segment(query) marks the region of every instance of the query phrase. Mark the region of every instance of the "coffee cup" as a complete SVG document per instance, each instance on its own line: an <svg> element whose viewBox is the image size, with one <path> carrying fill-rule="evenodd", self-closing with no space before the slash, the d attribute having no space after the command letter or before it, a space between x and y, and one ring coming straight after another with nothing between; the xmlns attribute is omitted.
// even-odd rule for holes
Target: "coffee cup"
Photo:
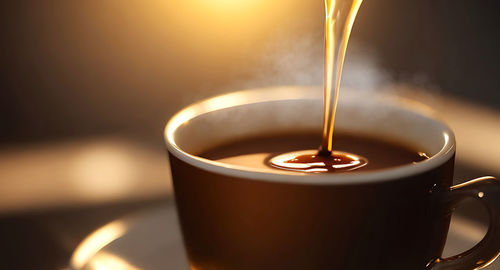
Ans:
<svg viewBox="0 0 500 270"><path fill-rule="evenodd" d="M185 246L192 269L410 269L478 269L492 262L500 253L500 182L492 177L482 177L456 186L452 186L456 145L453 132L448 126L429 113L406 103L385 98L369 98L362 94L343 94L338 108L336 129L413 146L423 151L430 157L423 161L374 171L309 174L230 164L201 157L199 153L217 145L265 134L290 134L304 132L321 132L322 108L322 96L319 88L279 87L236 92L201 101L182 110L169 121L165 130L165 137L171 169L177 209ZM487 209L490 217L489 229L483 240L470 250L449 258L441 258L454 208L466 198L477 199Z"/></svg>

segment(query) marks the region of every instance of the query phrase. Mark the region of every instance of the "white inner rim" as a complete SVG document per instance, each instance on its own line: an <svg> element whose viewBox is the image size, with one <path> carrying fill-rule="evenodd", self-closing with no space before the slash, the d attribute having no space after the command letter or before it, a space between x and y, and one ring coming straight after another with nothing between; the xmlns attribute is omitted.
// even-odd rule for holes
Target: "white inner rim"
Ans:
<svg viewBox="0 0 500 270"><path fill-rule="evenodd" d="M313 102L318 105L321 101L322 93L320 88L286 87L260 89L237 92L216 97L199 102L188 107L179 112L170 120L165 129L165 138L167 147L170 153L181 160L196 167L219 174L257 180L310 184L325 184L332 185L387 181L417 174L436 168L450 159L455 154L455 139L453 133L446 125L430 116L425 108L413 102L389 97L351 91L341 97L337 119L339 129L355 130L362 133L370 134L376 130L385 137L402 142L408 142L412 145L422 145L432 155L430 159L416 164L410 164L378 171L366 172L356 172L329 174L312 174L282 171L273 173L267 170L261 170L214 161L192 155L189 143L197 140L189 137L194 134L182 131L197 125L204 126L198 122L208 122L203 125L211 125L210 121L211 115L229 110L224 119L230 121L232 116L237 117L239 111L243 111L257 107L253 113L263 112L257 106L264 108L271 108L283 103L304 104ZM342 115L342 111L347 111L353 106L372 109L360 110L359 121L349 121L350 115ZM302 130L312 130L310 125L296 122L283 124L296 130L298 125L303 125ZM239 134L245 137L261 134L258 129L251 129L257 134ZM207 137L206 127L195 131ZM313 116L321 123L321 109ZM232 128L226 126L223 130L218 130L221 135ZM217 145L213 140L207 140L206 144ZM380 113L378 108L388 109L386 113ZM253 124L259 124L258 118ZM373 109L377 112L375 116ZM226 140L221 137L221 141Z"/></svg>

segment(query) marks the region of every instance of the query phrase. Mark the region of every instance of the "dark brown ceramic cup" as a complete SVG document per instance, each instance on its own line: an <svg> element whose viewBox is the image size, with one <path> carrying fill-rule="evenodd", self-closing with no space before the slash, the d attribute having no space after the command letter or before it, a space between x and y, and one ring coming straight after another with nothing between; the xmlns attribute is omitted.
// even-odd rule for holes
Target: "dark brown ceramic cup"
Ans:
<svg viewBox="0 0 500 270"><path fill-rule="evenodd" d="M455 149L454 135L446 125L432 117L405 104L357 95L343 97L337 117L337 129L390 140L424 149L431 157L423 162L370 172L327 174L307 174L284 172L230 165L201 158L196 155L208 148L239 139L274 133L294 133L321 129L322 111L321 91L313 89L287 87L238 92L206 100L186 108L172 118L166 128L165 135L171 167L178 213L191 269L213 270L300 269L473 269L484 267L498 256L500 248L500 183L492 177L485 177L452 187ZM451 258L441 258L447 235L451 214L455 206L465 198L476 198L486 207L490 215L490 227L484 239L469 251Z"/></svg>

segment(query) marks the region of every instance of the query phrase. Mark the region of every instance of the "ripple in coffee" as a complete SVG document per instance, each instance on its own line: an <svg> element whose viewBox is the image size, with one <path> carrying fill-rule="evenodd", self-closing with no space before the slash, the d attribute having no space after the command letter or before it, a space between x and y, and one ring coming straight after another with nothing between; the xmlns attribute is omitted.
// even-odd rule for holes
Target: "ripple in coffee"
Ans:
<svg viewBox="0 0 500 270"><path fill-rule="evenodd" d="M361 160L356 171L373 171L405 165L422 161L427 159L425 154L415 147L403 145L379 139L356 135L337 133L335 139L337 148L341 154L336 156L328 157L317 155L317 151L303 150L314 148L321 135L312 133L286 134L262 136L233 142L218 146L203 152L198 156L228 164L273 171L278 174L281 169L298 172L326 172L353 171L341 168L342 164L349 163L346 167L354 167L358 157L348 153L356 153L370 160L369 164ZM277 158L281 158L283 163L289 162L279 168ZM347 157L342 160L333 160L340 157Z"/></svg>

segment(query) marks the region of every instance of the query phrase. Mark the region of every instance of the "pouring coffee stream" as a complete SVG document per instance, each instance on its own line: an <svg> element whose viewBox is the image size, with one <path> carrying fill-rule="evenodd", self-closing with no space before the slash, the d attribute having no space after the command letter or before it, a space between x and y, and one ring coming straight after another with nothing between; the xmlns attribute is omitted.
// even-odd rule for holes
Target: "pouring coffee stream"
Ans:
<svg viewBox="0 0 500 270"><path fill-rule="evenodd" d="M269 162L271 166L281 169L302 172L327 172L350 171L364 166L368 163L367 159L358 155L339 151L335 151L333 146L335 118L337 107L344 61L348 43L352 28L357 14L363 0L325 0L325 45L324 90L324 114L322 138L322 142L319 150L310 150L288 153L274 157Z"/></svg>

